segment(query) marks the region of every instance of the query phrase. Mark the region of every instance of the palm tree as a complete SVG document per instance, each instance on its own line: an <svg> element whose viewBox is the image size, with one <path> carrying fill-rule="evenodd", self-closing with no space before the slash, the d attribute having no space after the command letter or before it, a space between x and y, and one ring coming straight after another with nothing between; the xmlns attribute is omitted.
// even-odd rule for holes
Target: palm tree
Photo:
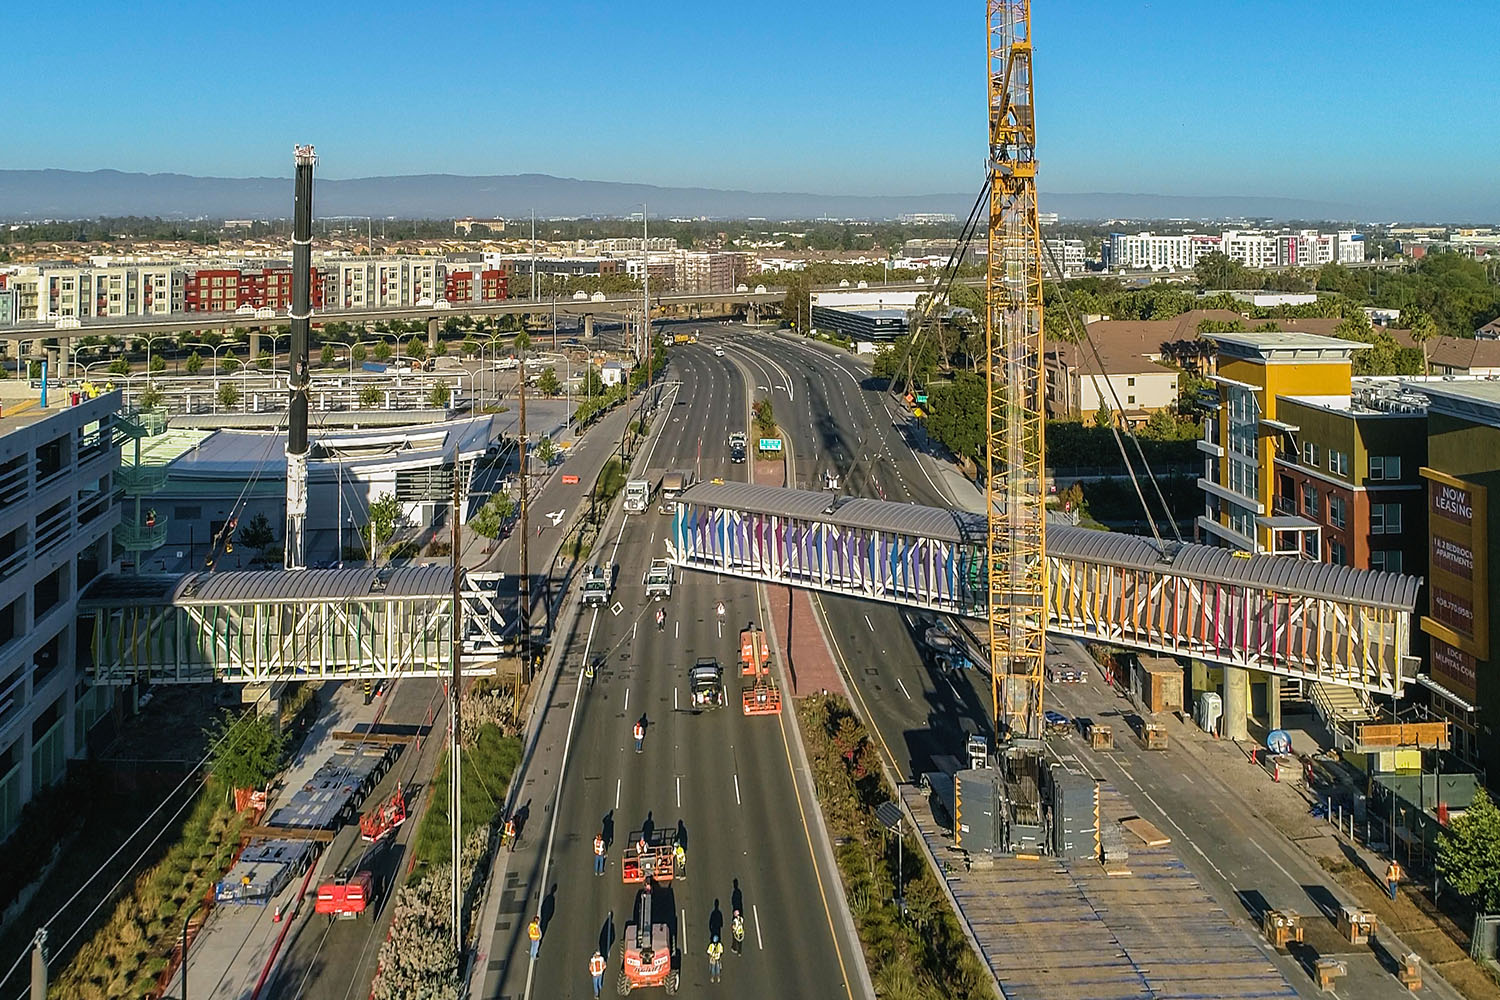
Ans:
<svg viewBox="0 0 1500 1000"><path fill-rule="evenodd" d="M1423 357L1423 371L1424 377L1430 375L1430 366L1428 342L1438 335L1438 329L1436 324L1428 314L1422 313L1416 316L1411 325L1410 330L1411 339L1418 344L1421 349Z"/></svg>

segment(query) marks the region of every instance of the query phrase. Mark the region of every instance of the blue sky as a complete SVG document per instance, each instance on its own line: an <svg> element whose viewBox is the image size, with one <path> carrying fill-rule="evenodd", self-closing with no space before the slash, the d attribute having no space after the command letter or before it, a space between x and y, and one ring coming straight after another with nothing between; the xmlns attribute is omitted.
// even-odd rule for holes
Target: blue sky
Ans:
<svg viewBox="0 0 1500 1000"><path fill-rule="evenodd" d="M8 5L0 167L112 168L228 176L287 175L294 141L316 142L324 177L433 172L472 174L528 172L673 185L864 194L976 191L985 153L983 3L977 0L912 3L764 0L750 5L648 0L628 4L555 0L511 3L259 2L255 4L74 2L58 6L31 1ZM1386 0L1037 0L1034 23L1043 191L1286 196L1392 206L1392 214L1463 213L1500 202L1493 190L1500 107L1487 66L1500 26L1500 2L1400 4ZM293 100L291 77L301 73L304 93Z"/></svg>

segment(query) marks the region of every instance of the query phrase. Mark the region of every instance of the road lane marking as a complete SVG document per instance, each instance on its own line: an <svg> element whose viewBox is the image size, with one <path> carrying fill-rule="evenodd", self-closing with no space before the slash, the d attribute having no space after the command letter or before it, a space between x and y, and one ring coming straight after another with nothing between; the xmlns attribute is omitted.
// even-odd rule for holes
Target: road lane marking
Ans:
<svg viewBox="0 0 1500 1000"><path fill-rule="evenodd" d="M630 690L631 689L627 688L625 693L624 704L624 710L628 712Z"/></svg>
<svg viewBox="0 0 1500 1000"><path fill-rule="evenodd" d="M866 622L867 626L872 633L874 632L873 625L870 620L867 614L863 616Z"/></svg>
<svg viewBox="0 0 1500 1000"><path fill-rule="evenodd" d="M583 700L583 690L584 672L579 670L574 700L570 715L561 764L559 768L551 822L542 866L543 882L550 871L558 819L561 809L557 807L561 802L562 791L578 709ZM597 607L592 615L584 650L584 661L587 662L598 619ZM529 998L531 994L536 963L528 962L523 998Z"/></svg>
<svg viewBox="0 0 1500 1000"><path fill-rule="evenodd" d="M1255 840L1251 839L1251 843L1279 870L1294 884L1301 884L1301 880L1294 876L1273 857Z"/></svg>
<svg viewBox="0 0 1500 1000"><path fill-rule="evenodd" d="M615 810L618 810L620 806L622 778L617 778L617 788L615 800Z"/></svg>
<svg viewBox="0 0 1500 1000"><path fill-rule="evenodd" d="M680 775L675 779L677 807L681 808L681 798Z"/></svg>
<svg viewBox="0 0 1500 1000"><path fill-rule="evenodd" d="M721 638L723 637L723 625L722 621L717 623L718 637Z"/></svg>
<svg viewBox="0 0 1500 1000"><path fill-rule="evenodd" d="M674 711L678 710L679 706L678 697L678 688L674 687Z"/></svg>
<svg viewBox="0 0 1500 1000"><path fill-rule="evenodd" d="M901 679L898 676L897 680L900 687L906 697L911 701L911 696L905 687Z"/></svg>
<svg viewBox="0 0 1500 1000"><path fill-rule="evenodd" d="M737 772L733 775L735 791L737 805L742 805L738 780Z"/></svg>
<svg viewBox="0 0 1500 1000"><path fill-rule="evenodd" d="M674 622L674 639L680 638L680 621L678 622Z"/></svg>
<svg viewBox="0 0 1500 1000"><path fill-rule="evenodd" d="M758 907L753 902L752 907L752 912L755 924L758 949L763 950L763 943L758 916Z"/></svg>
<svg viewBox="0 0 1500 1000"><path fill-rule="evenodd" d="M685 955L691 953L687 941L687 924L685 907L681 912L681 921L679 925L681 929L682 947L681 952Z"/></svg>

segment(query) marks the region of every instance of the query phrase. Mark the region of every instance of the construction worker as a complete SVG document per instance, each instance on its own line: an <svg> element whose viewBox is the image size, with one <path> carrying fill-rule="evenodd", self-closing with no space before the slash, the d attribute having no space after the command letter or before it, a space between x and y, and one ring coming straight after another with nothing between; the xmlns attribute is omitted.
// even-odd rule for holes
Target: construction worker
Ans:
<svg viewBox="0 0 1500 1000"><path fill-rule="evenodd" d="M530 944L530 957L533 961L538 957L541 937L542 936L540 918L539 914L532 917L528 925L527 931Z"/></svg>
<svg viewBox="0 0 1500 1000"><path fill-rule="evenodd" d="M655 618L658 631L664 631L666 618L664 610L658 607Z"/></svg>
<svg viewBox="0 0 1500 1000"><path fill-rule="evenodd" d="M681 841L674 839L673 855L674 859L674 878L685 878L686 874L686 856L685 847Z"/></svg>
<svg viewBox="0 0 1500 1000"><path fill-rule="evenodd" d="M514 817L507 817L503 833L503 840L508 846L508 850L513 853L515 846L517 837L516 826Z"/></svg>
<svg viewBox="0 0 1500 1000"><path fill-rule="evenodd" d="M716 935L710 942L707 949L710 968L710 983L716 983L721 982L722 972L722 959L724 948Z"/></svg>
<svg viewBox="0 0 1500 1000"><path fill-rule="evenodd" d="M589 962L589 971L592 978L594 997L598 1000L601 994L603 979L606 967L606 962L600 951L596 949Z"/></svg>
<svg viewBox="0 0 1500 1000"><path fill-rule="evenodd" d="M731 926L732 932L732 938L731 947L735 954L742 954L745 929L743 917L740 910L734 909Z"/></svg>
<svg viewBox="0 0 1500 1000"><path fill-rule="evenodd" d="M635 743L635 752L640 753L643 751L643 741L645 733L645 727L641 721L637 720L633 728L633 736Z"/></svg>
<svg viewBox="0 0 1500 1000"><path fill-rule="evenodd" d="M602 831L594 839L594 869L596 877L604 874L605 864L605 852L606 846Z"/></svg>
<svg viewBox="0 0 1500 1000"><path fill-rule="evenodd" d="M638 857L643 859L646 855L649 849L648 842L643 832L636 846Z"/></svg>
<svg viewBox="0 0 1500 1000"><path fill-rule="evenodd" d="M716 613L721 622L725 616L726 612L725 606L722 601L719 601L716 606Z"/></svg>
<svg viewBox="0 0 1500 1000"><path fill-rule="evenodd" d="M1388 865L1385 878L1390 899L1393 903L1397 899L1399 884L1403 873L1401 867L1393 857Z"/></svg>

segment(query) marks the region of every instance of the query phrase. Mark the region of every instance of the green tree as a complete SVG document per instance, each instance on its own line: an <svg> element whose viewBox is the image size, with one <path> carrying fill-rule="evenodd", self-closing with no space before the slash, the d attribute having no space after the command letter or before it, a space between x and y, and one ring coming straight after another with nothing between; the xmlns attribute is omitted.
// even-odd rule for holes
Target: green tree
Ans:
<svg viewBox="0 0 1500 1000"><path fill-rule="evenodd" d="M1096 428L1106 429L1114 425L1114 414L1107 402L1101 401L1100 405L1093 418L1093 423Z"/></svg>
<svg viewBox="0 0 1500 1000"><path fill-rule="evenodd" d="M240 402L241 394L239 387L230 382L221 383L216 395L218 406L222 409L232 409Z"/></svg>
<svg viewBox="0 0 1500 1000"><path fill-rule="evenodd" d="M368 354L365 344L359 343L351 345L350 352L351 361L355 364L362 364L367 360Z"/></svg>
<svg viewBox="0 0 1500 1000"><path fill-rule="evenodd" d="M212 748L210 770L213 778L225 788L227 796L236 788L259 788L265 786L281 768L287 740L270 718L251 711L239 716L226 710L216 724L205 731Z"/></svg>
<svg viewBox="0 0 1500 1000"><path fill-rule="evenodd" d="M123 357L118 357L112 361L107 370L112 374L124 376L130 374L130 363Z"/></svg>
<svg viewBox="0 0 1500 1000"><path fill-rule="evenodd" d="M1477 789L1468 810L1451 820L1448 830L1439 834L1436 870L1451 886L1468 899L1482 912L1492 912L1500 907L1500 812L1482 787Z"/></svg>
<svg viewBox="0 0 1500 1000"><path fill-rule="evenodd" d="M602 376L597 368L590 364L586 369L583 381L583 395L587 398L602 396L605 391Z"/></svg>
<svg viewBox="0 0 1500 1000"><path fill-rule="evenodd" d="M444 409L448 406L452 394L449 384L439 382L434 384L429 392L428 401L433 408Z"/></svg>
<svg viewBox="0 0 1500 1000"><path fill-rule="evenodd" d="M150 373L154 374L158 374L165 371L167 366L165 359L159 355L154 355L150 363L149 368Z"/></svg>
<svg viewBox="0 0 1500 1000"><path fill-rule="evenodd" d="M422 361L426 359L427 355L427 349L426 344L421 338L413 336L408 342L406 346L406 350L407 356L418 361Z"/></svg>
<svg viewBox="0 0 1500 1000"><path fill-rule="evenodd" d="M500 490L492 495L469 522L474 531L484 537L492 539L498 538L505 525L513 515L516 507L515 502L509 494Z"/></svg>
<svg viewBox="0 0 1500 1000"><path fill-rule="evenodd" d="M461 351L464 357L471 358L476 357L480 352L481 346L478 342L471 338L467 338L462 342Z"/></svg>
<svg viewBox="0 0 1500 1000"><path fill-rule="evenodd" d="M204 363L202 356L196 351L192 351L184 362L184 370L189 375L198 375L202 370Z"/></svg>
<svg viewBox="0 0 1500 1000"><path fill-rule="evenodd" d="M261 350L256 357L256 364L259 369L263 371L267 371L271 369L274 363L274 354L266 350Z"/></svg>
<svg viewBox="0 0 1500 1000"><path fill-rule="evenodd" d="M388 341L381 340L375 345L374 352L374 356L376 360L382 363L389 362L392 355L392 348Z"/></svg>
<svg viewBox="0 0 1500 1000"><path fill-rule="evenodd" d="M358 396L358 400L361 407L368 408L374 407L380 402L381 396L380 390L374 386L366 386L361 389Z"/></svg>
<svg viewBox="0 0 1500 1000"><path fill-rule="evenodd" d="M333 365L336 359L336 350L332 342L328 342L323 345L320 354L320 362L325 368Z"/></svg>
<svg viewBox="0 0 1500 1000"><path fill-rule="evenodd" d="M257 513L244 525L240 527L237 533L239 542L263 555L267 549L274 545L276 540L273 528L268 518L262 513Z"/></svg>
<svg viewBox="0 0 1500 1000"><path fill-rule="evenodd" d="M783 272L786 282L786 292L781 304L782 320L800 332L806 332L810 325L810 293L812 282L806 272L802 271Z"/></svg>
<svg viewBox="0 0 1500 1000"><path fill-rule="evenodd" d="M160 407L164 398L164 392L154 385L149 385L140 395L138 400L141 410L154 410Z"/></svg>
<svg viewBox="0 0 1500 1000"><path fill-rule="evenodd" d="M550 437L541 437L534 448L535 458L545 466L550 466L558 454L556 445Z"/></svg>
<svg viewBox="0 0 1500 1000"><path fill-rule="evenodd" d="M449 349L446 341L439 339L430 352L432 357L438 358L447 356Z"/></svg>
<svg viewBox="0 0 1500 1000"><path fill-rule="evenodd" d="M547 367L542 373L539 379L537 388L544 396L555 397L561 392L561 385L554 367Z"/></svg>
<svg viewBox="0 0 1500 1000"><path fill-rule="evenodd" d="M1202 288L1215 290L1253 288L1259 286L1258 276L1249 268L1220 252L1215 251L1200 259L1194 269L1197 282Z"/></svg>
<svg viewBox="0 0 1500 1000"><path fill-rule="evenodd" d="M521 356L532 347L531 337L524 329L516 334L513 343L513 349L517 356ZM511 317L514 314L506 314L507 318Z"/></svg>
<svg viewBox="0 0 1500 1000"><path fill-rule="evenodd" d="M398 529L404 525L405 518L401 505L393 493L385 493L369 504L370 522L374 529L375 538L378 545L383 546L390 542Z"/></svg>
<svg viewBox="0 0 1500 1000"><path fill-rule="evenodd" d="M777 429L777 425L774 414L772 401L768 399L760 399L753 404L752 410L755 429L760 437L775 437Z"/></svg>
<svg viewBox="0 0 1500 1000"><path fill-rule="evenodd" d="M1430 363L1428 343L1438 335L1439 331L1436 322L1426 313L1419 313L1411 320L1410 331L1411 339L1417 344L1422 353L1423 375L1430 375Z"/></svg>

